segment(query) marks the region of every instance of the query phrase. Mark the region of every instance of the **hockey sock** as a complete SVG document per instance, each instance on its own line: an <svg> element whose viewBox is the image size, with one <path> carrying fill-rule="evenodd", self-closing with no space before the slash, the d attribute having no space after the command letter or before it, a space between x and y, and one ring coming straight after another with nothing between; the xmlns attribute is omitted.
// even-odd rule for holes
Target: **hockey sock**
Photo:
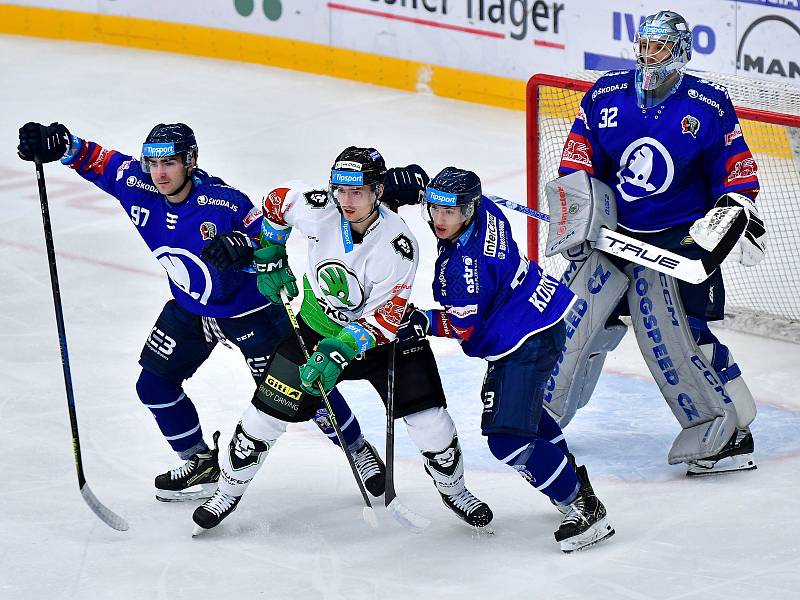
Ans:
<svg viewBox="0 0 800 600"><path fill-rule="evenodd" d="M507 434L488 434L489 449L497 459L513 468L534 487L560 504L566 504L573 500L579 487L576 472L558 446L544 439L538 438L528 438Z"/></svg>
<svg viewBox="0 0 800 600"><path fill-rule="evenodd" d="M143 369L136 384L136 391L141 401L152 413L160 430L171 447L184 460L188 460L193 454L209 451L208 445L204 442L197 412L192 402L179 384L163 378Z"/></svg>
<svg viewBox="0 0 800 600"><path fill-rule="evenodd" d="M232 496L238 497L243 495L248 485L260 468L270 449L281 435L286 431L287 423L260 411L254 405L249 405L243 414L228 445L219 451L220 476L218 490Z"/></svg>
<svg viewBox="0 0 800 600"><path fill-rule="evenodd" d="M349 448L354 444L362 439L360 424L342 395L335 387L327 393L329 400L343 435L346 444ZM313 419L322 432L336 445L339 446L339 442L337 438L335 430L330 420L328 411L322 404Z"/></svg>
<svg viewBox="0 0 800 600"><path fill-rule="evenodd" d="M443 448L448 447L456 436L456 430L455 425L447 410L441 407L437 407L420 411L404 417L408 434L411 439L421 452L438 452Z"/></svg>
<svg viewBox="0 0 800 600"><path fill-rule="evenodd" d="M538 434L541 439L546 440L558 447L564 455L569 454L569 448L560 427L547 410L543 409L538 426Z"/></svg>

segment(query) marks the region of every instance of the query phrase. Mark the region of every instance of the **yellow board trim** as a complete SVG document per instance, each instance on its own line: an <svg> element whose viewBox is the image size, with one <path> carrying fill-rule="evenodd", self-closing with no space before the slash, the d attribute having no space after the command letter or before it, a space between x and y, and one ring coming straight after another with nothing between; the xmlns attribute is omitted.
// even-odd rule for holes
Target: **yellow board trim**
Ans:
<svg viewBox="0 0 800 600"><path fill-rule="evenodd" d="M431 93L438 96L516 110L525 111L525 82L511 79L306 42L249 33L145 19L61 10L0 4L0 33L76 41L101 43L259 64L376 84L406 91Z"/></svg>

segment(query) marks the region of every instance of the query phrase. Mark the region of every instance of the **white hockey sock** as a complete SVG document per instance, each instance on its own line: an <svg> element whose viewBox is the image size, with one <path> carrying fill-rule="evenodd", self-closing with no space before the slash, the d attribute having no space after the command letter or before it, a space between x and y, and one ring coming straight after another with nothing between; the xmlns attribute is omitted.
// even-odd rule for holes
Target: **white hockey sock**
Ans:
<svg viewBox="0 0 800 600"><path fill-rule="evenodd" d="M219 460L221 474L218 486L219 490L233 496L241 496L263 463L269 450L286 430L287 423L260 411L254 405L249 405L238 424L231 440L227 447L220 449Z"/></svg>

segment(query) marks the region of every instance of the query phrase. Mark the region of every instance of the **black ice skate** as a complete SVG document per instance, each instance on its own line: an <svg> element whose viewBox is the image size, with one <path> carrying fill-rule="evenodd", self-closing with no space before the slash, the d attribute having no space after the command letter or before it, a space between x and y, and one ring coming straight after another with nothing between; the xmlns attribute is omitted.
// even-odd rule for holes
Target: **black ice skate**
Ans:
<svg viewBox="0 0 800 600"><path fill-rule="evenodd" d="M752 470L757 468L753 455L754 449L754 442L753 437L749 429L739 429L731 438L721 451L714 456L688 462L687 476L698 476L744 470Z"/></svg>
<svg viewBox="0 0 800 600"><path fill-rule="evenodd" d="M195 454L183 465L155 478L156 499L164 502L181 501L210 498L215 491L220 474L218 459L218 439L221 433L217 431L213 436L213 449L208 452Z"/></svg>
<svg viewBox="0 0 800 600"><path fill-rule="evenodd" d="M490 523L493 518L493 514L489 506L484 502L475 497L469 490L465 489L457 494L450 496L440 493L443 503L449 508L461 519L469 525L478 528L487 533L493 533Z"/></svg>
<svg viewBox="0 0 800 600"><path fill-rule="evenodd" d="M490 523L493 517L493 513L487 504L477 498L465 487L463 461L458 439L455 435L449 446L440 452L422 452L425 459L425 470L433 480L444 504L458 516L461 520L485 533L493 533Z"/></svg>
<svg viewBox="0 0 800 600"><path fill-rule="evenodd" d="M364 439L359 450L352 452L355 465L365 487L372 496L379 497L384 494L385 488L385 466L379 455L373 446Z"/></svg>
<svg viewBox="0 0 800 600"><path fill-rule="evenodd" d="M225 518L235 510L242 496L232 496L217 489L211 497L194 511L192 519L196 524L191 535L195 537L210 529L214 528Z"/></svg>
<svg viewBox="0 0 800 600"><path fill-rule="evenodd" d="M576 469L581 486L575 499L569 506L569 510L566 514L559 528L555 533L555 539L559 542L563 552L568 553L585 548L614 535L615 531L607 520L605 507L597 498L589 481L585 466L581 466Z"/></svg>

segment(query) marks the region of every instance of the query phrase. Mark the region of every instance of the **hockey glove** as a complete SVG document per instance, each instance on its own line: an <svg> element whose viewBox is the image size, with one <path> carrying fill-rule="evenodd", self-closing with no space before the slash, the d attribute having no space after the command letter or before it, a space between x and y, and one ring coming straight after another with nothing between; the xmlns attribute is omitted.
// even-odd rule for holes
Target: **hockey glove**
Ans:
<svg viewBox="0 0 800 600"><path fill-rule="evenodd" d="M689 233L698 245L707 250L713 250L728 230L740 211L744 211L748 219L745 230L738 242L731 251L728 258L739 262L745 266L754 266L763 260L765 252L765 226L756 208L754 201L746 196L735 193L729 193L721 196L710 211L702 218L697 220L691 227Z"/></svg>
<svg viewBox="0 0 800 600"><path fill-rule="evenodd" d="M239 231L231 231L215 236L203 249L201 256L203 261L220 271L231 269L242 269L248 266L253 262L254 250L251 240L246 233Z"/></svg>
<svg viewBox="0 0 800 600"><path fill-rule="evenodd" d="M410 345L417 344L425 339L431 332L430 320L426 311L421 310L410 304L399 326L396 337L399 344L404 345Z"/></svg>
<svg viewBox="0 0 800 600"><path fill-rule="evenodd" d="M384 189L382 200L396 206L411 205L419 204L424 197L426 187L430 180L427 174L419 165L413 164L403 167L397 167L389 169L384 176Z"/></svg>
<svg viewBox="0 0 800 600"><path fill-rule="evenodd" d="M37 155L43 163L53 162L62 158L71 145L71 135L65 126L58 123L52 123L49 127L38 123L30 122L19 129L19 137L18 154L21 159L32 162Z"/></svg>
<svg viewBox="0 0 800 600"><path fill-rule="evenodd" d="M335 385L344 368L354 359L358 352L340 339L328 337L320 341L315 351L309 358L307 362L299 368L301 387L307 393L315 395L321 395L316 382L319 380L326 392L331 390Z"/></svg>
<svg viewBox="0 0 800 600"><path fill-rule="evenodd" d="M284 245L275 244L254 252L254 260L257 273L257 286L259 291L271 301L275 303L282 303L280 292L284 287L290 300L299 295L296 278L289 267L288 258Z"/></svg>

